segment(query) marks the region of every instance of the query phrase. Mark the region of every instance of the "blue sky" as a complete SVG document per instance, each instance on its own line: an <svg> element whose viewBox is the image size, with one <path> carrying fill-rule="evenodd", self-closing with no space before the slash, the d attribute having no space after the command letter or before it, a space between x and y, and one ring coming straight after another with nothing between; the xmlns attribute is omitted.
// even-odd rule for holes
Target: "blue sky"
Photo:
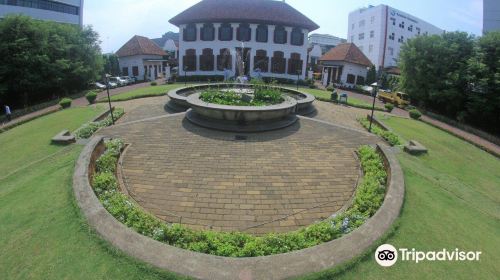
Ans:
<svg viewBox="0 0 500 280"><path fill-rule="evenodd" d="M373 5L385 4L411 14L448 31L453 31L457 30L464 31L477 35L481 34L483 13L482 8L482 0L394 0L376 1L354 0L287 0L288 3L319 24L321 28L315 32L326 33L345 38L347 34L347 19L349 12L358 8ZM104 52L115 52L129 39L134 35L141 35L152 38L157 37L168 31L178 31L176 27L168 23L168 20L185 9L200 1L198 0L85 0L84 11L84 24L93 26L96 31L100 34L102 42L101 46Z"/></svg>

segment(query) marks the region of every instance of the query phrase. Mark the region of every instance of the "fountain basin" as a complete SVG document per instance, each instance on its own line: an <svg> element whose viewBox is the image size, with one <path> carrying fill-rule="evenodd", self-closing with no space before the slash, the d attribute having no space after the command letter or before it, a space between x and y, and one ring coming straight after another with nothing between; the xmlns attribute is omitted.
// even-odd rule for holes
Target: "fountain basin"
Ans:
<svg viewBox="0 0 500 280"><path fill-rule="evenodd" d="M200 99L201 93L197 92L188 96L186 101L189 105L190 109L186 115L188 120L198 125L209 128L226 131L243 132L256 132L274 130L289 126L296 122L297 118L295 114L298 103L295 99L285 95L283 103L266 106L231 106L208 103Z"/></svg>

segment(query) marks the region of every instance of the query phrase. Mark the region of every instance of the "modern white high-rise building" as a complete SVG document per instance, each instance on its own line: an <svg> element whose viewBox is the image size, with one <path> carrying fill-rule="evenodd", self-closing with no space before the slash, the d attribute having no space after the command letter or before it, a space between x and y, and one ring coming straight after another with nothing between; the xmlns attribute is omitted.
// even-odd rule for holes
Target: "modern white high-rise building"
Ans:
<svg viewBox="0 0 500 280"><path fill-rule="evenodd" d="M348 42L354 43L371 61L377 68L383 68L397 66L400 49L402 44L408 40L416 36L422 35L443 34L443 30L414 16L386 5L378 5L355 10L349 14L348 25Z"/></svg>
<svg viewBox="0 0 500 280"><path fill-rule="evenodd" d="M492 31L500 31L500 1L496 0L483 0L483 33L486 33Z"/></svg>
<svg viewBox="0 0 500 280"><path fill-rule="evenodd" d="M59 0L55 1L49 0L0 0L0 19L10 14L23 14L39 20L47 20L56 22L74 24L82 26L83 21L83 0Z"/></svg>

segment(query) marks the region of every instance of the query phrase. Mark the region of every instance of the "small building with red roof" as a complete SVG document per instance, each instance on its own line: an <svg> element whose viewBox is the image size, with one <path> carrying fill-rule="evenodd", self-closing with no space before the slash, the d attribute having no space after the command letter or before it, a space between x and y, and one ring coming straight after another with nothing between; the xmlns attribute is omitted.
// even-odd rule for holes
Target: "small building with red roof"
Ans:
<svg viewBox="0 0 500 280"><path fill-rule="evenodd" d="M335 83L349 86L360 85L365 85L366 75L372 64L371 62L355 44L351 43L340 44L323 55L319 60L320 63L323 68L322 75L322 82L325 87Z"/></svg>
<svg viewBox="0 0 500 280"><path fill-rule="evenodd" d="M119 59L120 68L123 76L135 77L138 81L149 80L154 80L164 76L164 62L167 62L164 58L167 54L166 52L150 39L145 37L136 35L130 39L127 43L120 48L116 53Z"/></svg>

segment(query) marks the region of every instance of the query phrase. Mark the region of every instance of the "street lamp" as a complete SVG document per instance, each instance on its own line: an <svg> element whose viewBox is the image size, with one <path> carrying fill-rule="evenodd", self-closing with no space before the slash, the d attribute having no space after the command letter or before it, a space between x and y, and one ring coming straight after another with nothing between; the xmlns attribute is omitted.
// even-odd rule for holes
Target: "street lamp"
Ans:
<svg viewBox="0 0 500 280"><path fill-rule="evenodd" d="M372 89L373 87L372 92L373 101L371 115L370 119L369 132L371 132L374 115L375 103L378 90L379 84L376 82L375 81L372 85L371 83Z"/></svg>
<svg viewBox="0 0 500 280"><path fill-rule="evenodd" d="M184 70L185 82L185 86L187 86L187 73L188 67L186 66L184 66Z"/></svg>
<svg viewBox="0 0 500 280"><path fill-rule="evenodd" d="M110 98L109 87L109 78L112 76L108 74L105 74L106 81L106 85L108 101L110 113L113 126L115 123L114 117L113 115L113 111Z"/></svg>
<svg viewBox="0 0 500 280"><path fill-rule="evenodd" d="M299 81L301 73L301 71L299 68L297 71L297 90L299 90Z"/></svg>

